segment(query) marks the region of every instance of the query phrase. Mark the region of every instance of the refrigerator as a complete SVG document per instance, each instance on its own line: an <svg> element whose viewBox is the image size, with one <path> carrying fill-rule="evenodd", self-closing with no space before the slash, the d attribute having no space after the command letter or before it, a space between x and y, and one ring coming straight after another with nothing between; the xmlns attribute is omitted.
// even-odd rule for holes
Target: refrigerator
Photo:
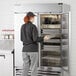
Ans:
<svg viewBox="0 0 76 76"><path fill-rule="evenodd" d="M26 16L27 12L31 11L32 12L36 15L35 18L34 24L35 24L38 30L39 36L45 36L49 37L49 40L45 40L41 43L38 43L38 58L39 56L38 61L38 74L36 75L41 76L68 76L70 75L69 71L70 73L69 64L69 58L70 42L70 35L69 31L70 27L70 5L69 5L62 3L50 3L46 4L15 4L14 21L15 37L14 41L15 43L14 47L15 51L14 49L15 55L15 65L14 63L15 76L21 76L22 72L23 68L22 70L23 65L22 54L22 47L23 47L22 43L20 39L20 31L22 24L24 24L23 18ZM30 75L30 71L31 72L30 70L28 74Z"/></svg>

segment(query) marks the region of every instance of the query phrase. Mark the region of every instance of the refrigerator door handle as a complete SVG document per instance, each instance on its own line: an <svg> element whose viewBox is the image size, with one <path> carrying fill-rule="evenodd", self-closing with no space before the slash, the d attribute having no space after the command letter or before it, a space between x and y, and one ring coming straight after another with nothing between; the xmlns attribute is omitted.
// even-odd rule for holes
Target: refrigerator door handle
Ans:
<svg viewBox="0 0 76 76"><path fill-rule="evenodd" d="M0 55L1 58L2 56L5 60L5 55Z"/></svg>

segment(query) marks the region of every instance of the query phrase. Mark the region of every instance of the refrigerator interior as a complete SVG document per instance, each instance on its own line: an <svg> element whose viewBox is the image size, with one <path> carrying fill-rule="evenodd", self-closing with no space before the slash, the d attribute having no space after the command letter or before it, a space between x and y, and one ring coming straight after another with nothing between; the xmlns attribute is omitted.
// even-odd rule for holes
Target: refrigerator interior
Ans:
<svg viewBox="0 0 76 76"><path fill-rule="evenodd" d="M41 14L40 16L40 20L41 34L42 35L45 37L46 35L49 39L48 40L44 40L43 44L42 42L41 51L41 66L48 67L46 66L53 67L60 67L61 65L61 51L60 47L61 43L61 15L55 14ZM58 41L59 42L56 41L57 39Z"/></svg>
<svg viewBox="0 0 76 76"><path fill-rule="evenodd" d="M69 70L69 15L68 13L66 14L40 14L40 22L41 36L46 36L50 39L46 40L45 39L43 43L41 43L40 54L40 66L42 67L46 67L48 71L48 67L50 67L52 69L54 68L52 67L57 68L59 69L60 67L62 72L63 72L62 70L66 70L65 74L66 73L68 73L68 72ZM67 74L67 76L70 75L68 74ZM63 75L64 76L64 72Z"/></svg>

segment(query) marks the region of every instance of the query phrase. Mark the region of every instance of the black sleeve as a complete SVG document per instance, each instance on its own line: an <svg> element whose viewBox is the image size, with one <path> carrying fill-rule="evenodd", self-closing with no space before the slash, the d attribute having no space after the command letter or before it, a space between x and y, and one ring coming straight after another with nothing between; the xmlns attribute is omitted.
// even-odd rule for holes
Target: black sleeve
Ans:
<svg viewBox="0 0 76 76"><path fill-rule="evenodd" d="M35 25L34 25L32 33L34 43L35 42L42 42L43 41L43 37L39 37L38 35L38 31Z"/></svg>

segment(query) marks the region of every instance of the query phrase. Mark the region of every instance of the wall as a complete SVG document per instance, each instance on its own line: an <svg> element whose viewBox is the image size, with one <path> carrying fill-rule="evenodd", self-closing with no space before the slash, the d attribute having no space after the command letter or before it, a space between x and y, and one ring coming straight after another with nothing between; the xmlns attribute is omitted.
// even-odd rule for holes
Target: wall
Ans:
<svg viewBox="0 0 76 76"><path fill-rule="evenodd" d="M76 26L76 19L75 21L76 15L75 16L76 12L75 10L76 10L75 6L76 8L76 1L74 0L41 0L43 1L39 0L29 0L25 1L19 0L6 0L8 1L3 0L1 1L0 2L0 27L5 25L9 25L10 28L11 26L11 29L14 24L14 17L13 12L14 8L13 10L13 5L17 3L17 4L24 3L30 3L28 2L33 3L41 3L39 2L44 3L54 3L58 2L56 3L63 2L69 4L71 4L72 15L71 18L72 24L71 29L72 27L72 32L71 36L72 38L72 42L70 48L71 48L70 53L70 64L71 72L71 76L76 76L76 49L75 51L76 47L75 49L76 45L75 46L76 42L76 32L75 34Z"/></svg>

